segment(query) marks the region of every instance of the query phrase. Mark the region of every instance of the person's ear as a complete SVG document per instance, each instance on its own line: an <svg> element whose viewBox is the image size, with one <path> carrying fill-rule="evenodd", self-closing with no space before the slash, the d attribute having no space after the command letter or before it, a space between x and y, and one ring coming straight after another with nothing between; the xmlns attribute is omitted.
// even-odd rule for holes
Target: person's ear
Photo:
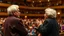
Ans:
<svg viewBox="0 0 64 36"><path fill-rule="evenodd" d="M16 15L16 12L12 13L15 15Z"/></svg>

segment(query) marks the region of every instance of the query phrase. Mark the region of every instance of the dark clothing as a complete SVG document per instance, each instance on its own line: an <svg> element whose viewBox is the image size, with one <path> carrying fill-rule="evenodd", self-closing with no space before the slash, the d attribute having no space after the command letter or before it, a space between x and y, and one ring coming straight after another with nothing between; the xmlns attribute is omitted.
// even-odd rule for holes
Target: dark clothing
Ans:
<svg viewBox="0 0 64 36"><path fill-rule="evenodd" d="M5 36L26 36L27 34L27 32L23 25L21 20L13 16L9 17L5 20L4 25L4 32Z"/></svg>
<svg viewBox="0 0 64 36"><path fill-rule="evenodd" d="M42 25L41 24L37 30L39 32L43 35L41 36L59 36L59 27L57 22L55 18L50 18L46 19Z"/></svg>

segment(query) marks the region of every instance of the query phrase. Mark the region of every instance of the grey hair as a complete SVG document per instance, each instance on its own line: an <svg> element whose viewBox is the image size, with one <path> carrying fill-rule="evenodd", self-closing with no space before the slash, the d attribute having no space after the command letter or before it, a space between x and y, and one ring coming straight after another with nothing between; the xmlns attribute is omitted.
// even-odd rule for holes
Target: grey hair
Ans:
<svg viewBox="0 0 64 36"><path fill-rule="evenodd" d="M19 11L19 6L17 5L12 5L8 7L7 10L8 15L13 15L14 12Z"/></svg>
<svg viewBox="0 0 64 36"><path fill-rule="evenodd" d="M45 9L45 13L48 17L55 18L56 18L56 10L55 10L51 8L47 8Z"/></svg>

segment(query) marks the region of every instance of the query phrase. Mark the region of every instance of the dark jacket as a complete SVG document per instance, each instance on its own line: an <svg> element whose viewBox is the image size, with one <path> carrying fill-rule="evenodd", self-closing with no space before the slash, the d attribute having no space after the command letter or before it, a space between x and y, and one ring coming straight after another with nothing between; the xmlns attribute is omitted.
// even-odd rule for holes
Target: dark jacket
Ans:
<svg viewBox="0 0 64 36"><path fill-rule="evenodd" d="M13 16L11 16L7 18L4 23L4 32L5 36L26 36L27 34L27 32L24 26L23 25L21 20Z"/></svg>
<svg viewBox="0 0 64 36"><path fill-rule="evenodd" d="M57 22L55 18L50 18L46 19L42 25L41 24L37 30L39 32L43 35L41 36L59 36L59 27Z"/></svg>

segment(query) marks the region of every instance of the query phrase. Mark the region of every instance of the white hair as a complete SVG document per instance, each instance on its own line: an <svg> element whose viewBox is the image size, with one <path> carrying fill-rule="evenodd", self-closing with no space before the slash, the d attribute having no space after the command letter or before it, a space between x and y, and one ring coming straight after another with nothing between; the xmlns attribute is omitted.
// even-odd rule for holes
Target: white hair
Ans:
<svg viewBox="0 0 64 36"><path fill-rule="evenodd" d="M12 5L8 7L7 10L8 14L11 15L14 13L12 12L19 11L19 6L17 5Z"/></svg>
<svg viewBox="0 0 64 36"><path fill-rule="evenodd" d="M56 18L56 10L55 10L51 8L47 8L46 10L45 8L45 14L49 16L47 17Z"/></svg>

